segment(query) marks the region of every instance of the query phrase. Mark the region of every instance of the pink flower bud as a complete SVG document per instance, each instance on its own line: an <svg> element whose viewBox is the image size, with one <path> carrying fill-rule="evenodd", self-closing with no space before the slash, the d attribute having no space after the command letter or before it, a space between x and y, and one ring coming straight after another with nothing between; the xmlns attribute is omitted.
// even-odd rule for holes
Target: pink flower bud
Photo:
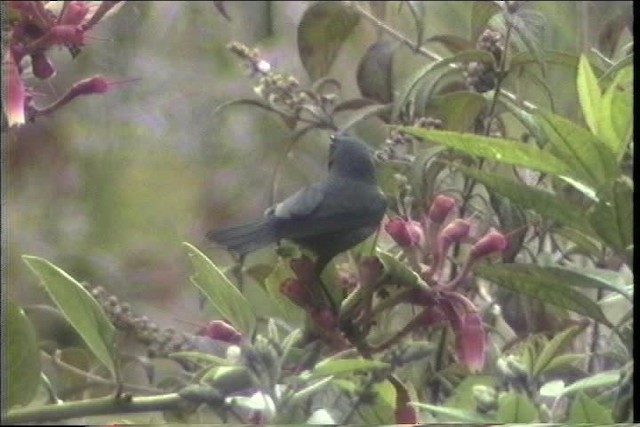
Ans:
<svg viewBox="0 0 640 427"><path fill-rule="evenodd" d="M69 92L73 94L73 97L83 95L88 95L92 94L105 93L109 88L110 84L107 79L101 76L95 76L78 82L71 88Z"/></svg>
<svg viewBox="0 0 640 427"><path fill-rule="evenodd" d="M455 205L456 201L451 197L444 195L438 195L433 201L430 208L428 213L428 217L431 222L435 224L441 224L445 219L451 210Z"/></svg>
<svg viewBox="0 0 640 427"><path fill-rule="evenodd" d="M32 65L32 69L34 76L40 79L46 79L50 78L54 76L56 71L51 62L44 52L36 52L31 55Z"/></svg>
<svg viewBox="0 0 640 427"><path fill-rule="evenodd" d="M388 220L384 227L386 231L400 247L404 248L411 247L420 247L424 242L424 233L421 225L419 222L411 220L406 220L399 217L395 217Z"/></svg>
<svg viewBox="0 0 640 427"><path fill-rule="evenodd" d="M2 97L3 109L7 116L8 126L21 125L25 123L25 108L26 92L23 81L13 57L10 52L5 55L3 62L3 72L7 79L7 95Z"/></svg>
<svg viewBox="0 0 640 427"><path fill-rule="evenodd" d="M63 14L60 19L60 24L67 25L77 25L81 24L89 12L89 8L85 1L72 1L68 2Z"/></svg>
<svg viewBox="0 0 640 427"><path fill-rule="evenodd" d="M242 339L242 335L235 328L224 321L220 320L214 320L210 321L199 335L207 336L209 338L225 342L232 344L239 344Z"/></svg>
<svg viewBox="0 0 640 427"><path fill-rule="evenodd" d="M395 413L395 418L396 424L417 424L417 415L416 410L414 407L407 405L403 405L396 408Z"/></svg>
<svg viewBox="0 0 640 427"><path fill-rule="evenodd" d="M74 25L55 25L49 29L49 31L35 41L28 45L28 51L33 52L42 51L52 46L57 45L73 44L76 45L84 45L85 39L85 31L80 26Z"/></svg>
<svg viewBox="0 0 640 427"><path fill-rule="evenodd" d="M287 278L280 286L280 292L284 295L288 297L292 302L302 308L306 308L312 306L312 298L307 288L302 284L300 280L292 278Z"/></svg>
<svg viewBox="0 0 640 427"><path fill-rule="evenodd" d="M459 327L455 329L456 341L456 358L459 363L465 366L472 372L479 372L483 368L485 360L485 333L480 315L475 312L470 313L466 313L460 317Z"/></svg>
<svg viewBox="0 0 640 427"><path fill-rule="evenodd" d="M506 249L508 242L506 237L501 233L494 229L492 229L473 245L470 251L469 262L475 261L483 257L496 253L501 252Z"/></svg>
<svg viewBox="0 0 640 427"><path fill-rule="evenodd" d="M337 329L338 323L336 315L328 308L318 308L310 311L310 315L316 326L323 330L332 331Z"/></svg>

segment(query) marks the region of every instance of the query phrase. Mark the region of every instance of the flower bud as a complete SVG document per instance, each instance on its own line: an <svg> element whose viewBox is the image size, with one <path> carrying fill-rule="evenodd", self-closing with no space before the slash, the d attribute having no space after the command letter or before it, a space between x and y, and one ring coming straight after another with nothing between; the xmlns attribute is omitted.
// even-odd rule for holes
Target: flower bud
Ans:
<svg viewBox="0 0 640 427"><path fill-rule="evenodd" d="M224 321L220 320L212 320L203 329L203 331L198 335L203 335L209 338L233 344L239 344L242 339L242 335L235 328Z"/></svg>
<svg viewBox="0 0 640 427"><path fill-rule="evenodd" d="M464 365L472 372L478 372L483 368L485 359L485 333L480 315L477 313L465 313L460 318L460 322L459 326L455 332L456 338L456 358L460 364Z"/></svg>
<svg viewBox="0 0 640 427"><path fill-rule="evenodd" d="M492 229L473 245L470 251L469 262L475 261L483 257L485 257L494 253L501 252L506 249L508 241L503 234L494 229Z"/></svg>
<svg viewBox="0 0 640 427"><path fill-rule="evenodd" d="M63 14L60 19L60 24L67 25L77 25L81 24L84 19L89 11L87 4L83 1L71 1L68 2Z"/></svg>
<svg viewBox="0 0 640 427"><path fill-rule="evenodd" d="M302 308L306 308L312 306L312 298L307 288L302 284L300 280L292 278L287 278L280 286L280 292L284 295L288 297L292 302Z"/></svg>
<svg viewBox="0 0 640 427"><path fill-rule="evenodd" d="M51 62L44 52L36 52L31 55L32 65L32 69L34 76L40 79L47 79L52 77L55 75L56 71Z"/></svg>
<svg viewBox="0 0 640 427"><path fill-rule="evenodd" d="M421 225L419 222L411 220L406 220L399 217L395 217L388 220L384 227L386 231L400 247L404 248L411 247L420 247L424 242L424 233Z"/></svg>
<svg viewBox="0 0 640 427"><path fill-rule="evenodd" d="M313 321L320 329L332 331L337 329L338 323L336 315L328 308L318 308L310 311L310 316Z"/></svg>
<svg viewBox="0 0 640 427"><path fill-rule="evenodd" d="M451 197L445 195L439 194L433 201L429 210L428 214L428 218L432 223L437 224L441 224L454 206L455 206L455 199Z"/></svg>

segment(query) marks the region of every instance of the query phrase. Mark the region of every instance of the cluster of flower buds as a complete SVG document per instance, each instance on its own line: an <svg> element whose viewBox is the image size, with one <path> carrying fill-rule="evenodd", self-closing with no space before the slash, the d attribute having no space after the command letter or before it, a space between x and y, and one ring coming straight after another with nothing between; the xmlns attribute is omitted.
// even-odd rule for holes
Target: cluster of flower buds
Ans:
<svg viewBox="0 0 640 427"><path fill-rule="evenodd" d="M388 161L392 160L409 162L413 161L413 157L410 153L412 148L413 143L417 141L414 137L398 129L392 128L388 136L382 149L376 152L376 158L381 161ZM426 129L443 129L443 122L439 119L428 117L420 117L403 124Z"/></svg>
<svg viewBox="0 0 640 427"><path fill-rule="evenodd" d="M120 302L116 296L108 294L102 286L98 286L90 288L88 284L84 284L90 293L103 309L115 327L121 331L129 333L135 339L148 346L148 353L150 357L161 357L177 351L186 351L194 349L193 335L176 331L172 328L162 329L155 323L145 316L137 316L132 312L129 304L125 302Z"/></svg>
<svg viewBox="0 0 640 427"><path fill-rule="evenodd" d="M492 229L476 241L471 237L473 225L470 220L457 218L457 202L451 197L443 194L436 196L420 221L398 217L391 218L384 224L384 229L407 256L415 258L416 253L420 254L420 264L414 267L427 282L435 285L430 289L416 289L406 299L407 303L425 307L417 322L425 327L448 322L455 334L455 355L459 363L474 371L480 370L484 364L485 334L481 316L472 302L455 289L466 281L477 262L493 254L501 253L507 246L507 238L501 233ZM466 260L456 276L451 279L445 278L445 267L448 255L454 244L472 243ZM428 267L423 267L422 262L429 263Z"/></svg>
<svg viewBox="0 0 640 427"><path fill-rule="evenodd" d="M55 77L56 71L46 52L53 47L67 47L74 57L80 52L80 47L85 45L88 31L104 18L113 14L124 3L117 1L69 1L59 2L37 1L14 1L6 3L10 17L10 28L8 34L8 48L3 58L3 71L7 77L7 94L3 98L3 107L9 126L20 125L33 120L38 116L48 114L77 97L83 95L105 93L112 84L105 77L98 76L78 82L62 97L45 108L37 108L33 103L32 89L25 83L24 72L30 61L33 77L43 80Z"/></svg>
<svg viewBox="0 0 640 427"><path fill-rule="evenodd" d="M493 64L472 61L468 63L466 71L466 82L467 86L481 93L486 92L495 88L497 77L496 70ZM478 39L476 46L479 50L485 50L493 55L496 65L500 63L504 50L504 45L503 38L501 33L487 28Z"/></svg>
<svg viewBox="0 0 640 427"><path fill-rule="evenodd" d="M261 58L260 53L257 49L248 47L242 43L234 41L227 45L228 49L245 62L252 77L259 76L258 82L253 88L255 93L268 104L269 108L281 114L287 123L294 126L300 119L315 122L324 127L333 128L331 116L339 95L331 92L327 93L321 92L320 87L313 90L309 90L302 87L297 79L289 74L276 72L269 62Z"/></svg>

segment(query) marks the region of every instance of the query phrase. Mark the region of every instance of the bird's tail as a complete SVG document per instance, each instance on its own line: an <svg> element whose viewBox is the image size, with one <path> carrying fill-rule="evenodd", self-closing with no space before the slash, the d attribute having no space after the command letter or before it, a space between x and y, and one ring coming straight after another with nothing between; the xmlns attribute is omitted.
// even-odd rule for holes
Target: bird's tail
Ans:
<svg viewBox="0 0 640 427"><path fill-rule="evenodd" d="M240 255L244 255L248 253L268 245L276 241L275 229L270 218L266 218L260 221L231 227L224 229L207 232L207 238L215 242Z"/></svg>

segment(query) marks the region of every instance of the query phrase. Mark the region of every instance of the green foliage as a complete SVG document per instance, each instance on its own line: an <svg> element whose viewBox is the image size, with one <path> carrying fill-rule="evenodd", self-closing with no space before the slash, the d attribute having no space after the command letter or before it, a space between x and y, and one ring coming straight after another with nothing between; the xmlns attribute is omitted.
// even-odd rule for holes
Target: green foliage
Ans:
<svg viewBox="0 0 640 427"><path fill-rule="evenodd" d="M44 109L25 104L24 112L39 124L19 123L6 104L9 163L9 290L4 363L9 411L3 421L22 423L82 419L88 421L285 424L508 423L609 423L629 421L633 396L631 359L633 319L633 37L628 6L561 2L266 2L253 6L212 3L119 2L129 10L114 25L101 28L116 42L106 50L88 43L63 45L78 60L59 72L72 80L106 63L109 75L143 74L142 82L121 91L108 79L107 92L41 122ZM271 202L324 174L328 133L353 132L370 144L390 209L377 234L330 264L321 278L337 307L322 303L316 281L284 251L251 253L234 266L216 249L205 252L184 242L190 265L179 255L180 241L201 242L206 230L258 215ZM8 83L29 83L27 93L40 93L40 87L22 79L23 70L42 76L37 52L28 50L52 37L46 17L84 6L82 2L26 2L20 7L6 6L8 45L14 56L26 49L32 66L9 70L21 78ZM33 278L23 271L34 272L54 308L34 305ZM14 25L24 19L44 38L24 44ZM314 296L300 304L282 293L283 283ZM250 72L244 76L231 64L229 50ZM212 321L197 303L198 297L222 320ZM76 279L44 258L55 259ZM249 47L229 37L240 34ZM152 320L138 311L154 312Z"/></svg>

